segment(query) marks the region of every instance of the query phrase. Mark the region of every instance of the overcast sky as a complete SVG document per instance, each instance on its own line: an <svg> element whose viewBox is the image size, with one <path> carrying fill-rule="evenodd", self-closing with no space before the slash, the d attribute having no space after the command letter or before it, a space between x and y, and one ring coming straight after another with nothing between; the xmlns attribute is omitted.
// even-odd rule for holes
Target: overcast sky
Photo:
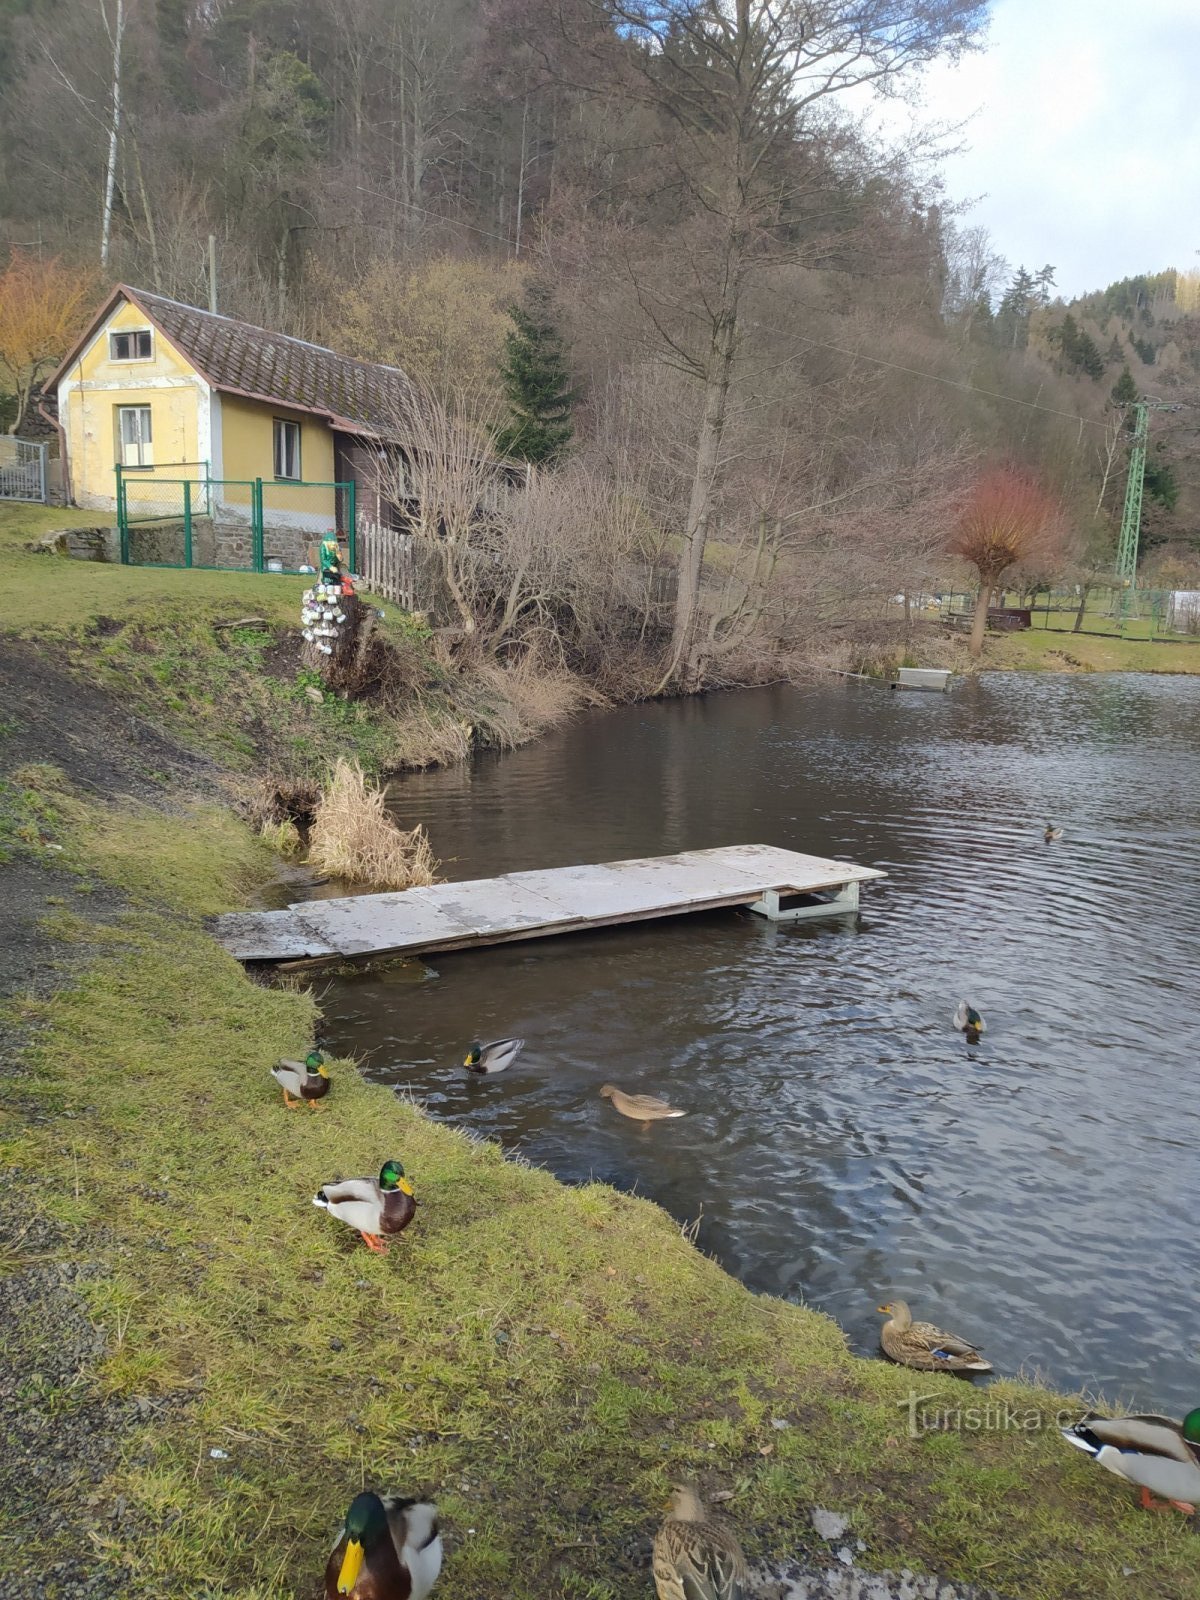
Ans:
<svg viewBox="0 0 1200 1600"><path fill-rule="evenodd" d="M1200 0L994 0L987 49L954 66L934 67L925 80L926 113L958 121L977 113L961 136L967 148L942 166L949 198L978 201L962 222L984 224L1001 255L1034 271L1048 262L1057 268L1057 287L1067 298L1139 272L1200 265Z"/></svg>

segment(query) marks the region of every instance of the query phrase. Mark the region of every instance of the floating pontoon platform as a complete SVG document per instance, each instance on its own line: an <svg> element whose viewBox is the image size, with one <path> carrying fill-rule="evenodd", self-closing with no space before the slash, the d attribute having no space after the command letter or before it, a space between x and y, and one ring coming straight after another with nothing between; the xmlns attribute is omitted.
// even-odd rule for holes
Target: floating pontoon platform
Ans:
<svg viewBox="0 0 1200 1600"><path fill-rule="evenodd" d="M760 845L745 845L609 863L513 873L494 878L440 884L394 892L298 902L280 911L223 915L213 920L216 939L242 962L431 953L566 933L726 907L745 906L777 922L857 911L860 882L886 875L878 870Z"/></svg>

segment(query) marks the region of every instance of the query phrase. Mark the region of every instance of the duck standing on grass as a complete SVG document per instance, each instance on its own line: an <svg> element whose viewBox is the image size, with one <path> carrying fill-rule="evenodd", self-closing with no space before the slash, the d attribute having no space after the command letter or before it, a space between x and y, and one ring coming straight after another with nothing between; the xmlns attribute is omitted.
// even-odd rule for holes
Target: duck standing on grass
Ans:
<svg viewBox="0 0 1200 1600"><path fill-rule="evenodd" d="M881 1345L886 1355L897 1364L919 1371L935 1371L985 1373L993 1370L992 1364L982 1357L976 1347L955 1335L947 1333L930 1323L913 1321L910 1309L904 1300L896 1300L877 1309L889 1318L881 1330Z"/></svg>
<svg viewBox="0 0 1200 1600"><path fill-rule="evenodd" d="M667 1517L654 1538L652 1568L658 1600L741 1600L748 1573L740 1543L730 1523L707 1512L696 1490L687 1484L673 1487Z"/></svg>
<svg viewBox="0 0 1200 1600"><path fill-rule="evenodd" d="M478 1040L472 1041L463 1063L467 1070L479 1074L494 1074L502 1072L512 1065L523 1048L526 1041L522 1038L507 1038L485 1043Z"/></svg>
<svg viewBox="0 0 1200 1600"><path fill-rule="evenodd" d="M1180 1423L1152 1414L1106 1418L1090 1415L1061 1432L1068 1443L1084 1451L1108 1470L1139 1488L1144 1509L1168 1510L1170 1506L1191 1517L1200 1503L1200 1407L1189 1412ZM1154 1494L1167 1502L1166 1506L1155 1504Z"/></svg>
<svg viewBox="0 0 1200 1600"><path fill-rule="evenodd" d="M368 1492L359 1494L350 1505L344 1525L325 1569L325 1600L425 1600L439 1576L443 1555L436 1506L429 1502L381 1496Z"/></svg>
<svg viewBox="0 0 1200 1600"><path fill-rule="evenodd" d="M382 1166L378 1180L371 1178L352 1179L324 1185L312 1200L315 1206L326 1209L340 1221L360 1232L368 1248L376 1253L388 1253L383 1235L397 1235L407 1227L415 1215L416 1203L412 1188L399 1161L389 1160Z"/></svg>
<svg viewBox="0 0 1200 1600"><path fill-rule="evenodd" d="M979 1012L962 1000L957 1006L953 1019L955 1029L964 1033L969 1044L976 1044L985 1030L985 1024Z"/></svg>
<svg viewBox="0 0 1200 1600"><path fill-rule="evenodd" d="M649 1121L679 1118L687 1114L682 1110L671 1107L668 1102L650 1095L640 1094L629 1094L610 1084L604 1084L599 1091L601 1097L609 1099L617 1111L631 1120Z"/></svg>
<svg viewBox="0 0 1200 1600"><path fill-rule="evenodd" d="M285 1105L292 1109L304 1101L315 1111L319 1100L329 1092L330 1082L323 1053L317 1049L309 1053L303 1062L282 1057L271 1070L271 1074L282 1088Z"/></svg>

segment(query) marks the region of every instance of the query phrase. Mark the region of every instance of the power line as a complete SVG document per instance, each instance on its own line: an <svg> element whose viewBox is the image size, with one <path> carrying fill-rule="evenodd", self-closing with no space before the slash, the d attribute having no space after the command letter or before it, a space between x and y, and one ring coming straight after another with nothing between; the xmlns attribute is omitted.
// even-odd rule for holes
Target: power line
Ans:
<svg viewBox="0 0 1200 1600"><path fill-rule="evenodd" d="M864 352L810 339L803 335L796 334L791 336L813 347L837 352L849 357L943 384L969 394L995 399L1041 411L1086 425L1107 427L1107 424L1097 419L1087 418L1036 402L1027 401L998 391L993 391L877 357L869 355Z"/></svg>
<svg viewBox="0 0 1200 1600"><path fill-rule="evenodd" d="M1105 422L995 391L877 357L794 333L794 338L813 348L825 349L859 360L945 385L965 393L993 399L1054 415L1084 425L1108 428ZM387 196L358 184L359 191L381 200L400 205L444 223L465 229L486 238L495 239L513 248L513 239L459 218L450 217L396 196ZM779 330L764 328L762 324L753 321L748 324L768 333L775 333Z"/></svg>

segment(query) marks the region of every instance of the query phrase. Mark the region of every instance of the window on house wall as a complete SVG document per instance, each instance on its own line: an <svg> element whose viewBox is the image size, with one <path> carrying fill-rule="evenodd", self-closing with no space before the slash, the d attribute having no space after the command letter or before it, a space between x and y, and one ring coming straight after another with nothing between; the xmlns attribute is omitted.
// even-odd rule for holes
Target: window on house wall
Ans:
<svg viewBox="0 0 1200 1600"><path fill-rule="evenodd" d="M130 468L148 467L153 464L151 410L150 406L122 406L117 408L117 418L118 459L123 467Z"/></svg>
<svg viewBox="0 0 1200 1600"><path fill-rule="evenodd" d="M135 329L110 332L109 337L110 360L115 361L147 360L152 358L153 351L152 332L148 329Z"/></svg>
<svg viewBox="0 0 1200 1600"><path fill-rule="evenodd" d="M301 476L300 449L300 424L281 419L274 419L274 474L277 479L299 480Z"/></svg>

